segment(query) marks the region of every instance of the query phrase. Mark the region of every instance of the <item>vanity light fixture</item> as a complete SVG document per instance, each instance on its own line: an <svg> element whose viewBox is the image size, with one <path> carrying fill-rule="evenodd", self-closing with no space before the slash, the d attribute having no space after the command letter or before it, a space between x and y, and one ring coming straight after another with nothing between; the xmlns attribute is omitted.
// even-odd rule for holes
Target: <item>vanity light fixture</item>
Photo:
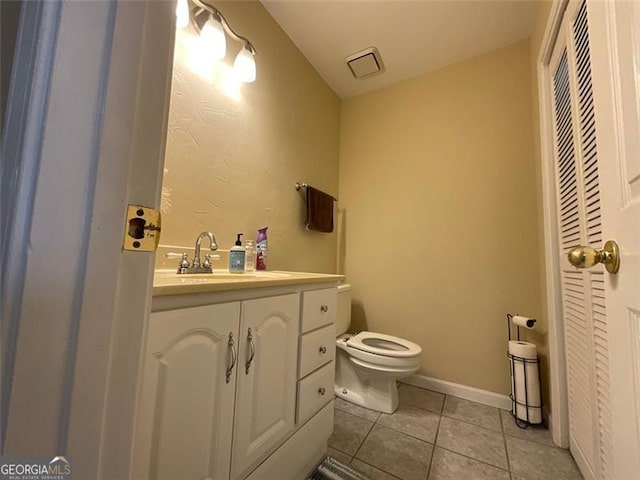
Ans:
<svg viewBox="0 0 640 480"><path fill-rule="evenodd" d="M234 62L234 73L238 81L245 83L250 83L256 80L255 48L247 38L237 34L230 26L220 11L211 5L201 0L178 0L176 11L176 28L184 28L191 22L200 34L201 43L207 55L216 60L224 58L226 51L226 35L243 45Z"/></svg>
<svg viewBox="0 0 640 480"><path fill-rule="evenodd" d="M189 9L188 0L178 0L176 8L176 27L180 29L186 28L189 24Z"/></svg>
<svg viewBox="0 0 640 480"><path fill-rule="evenodd" d="M254 82L256 78L256 64L252 54L244 45L242 49L237 55L234 62L234 70L239 81L246 83Z"/></svg>
<svg viewBox="0 0 640 480"><path fill-rule="evenodd" d="M215 60L220 60L224 58L226 54L226 39L222 24L219 17L217 19L215 15L211 15L210 17L203 26L200 32L200 40L206 54Z"/></svg>

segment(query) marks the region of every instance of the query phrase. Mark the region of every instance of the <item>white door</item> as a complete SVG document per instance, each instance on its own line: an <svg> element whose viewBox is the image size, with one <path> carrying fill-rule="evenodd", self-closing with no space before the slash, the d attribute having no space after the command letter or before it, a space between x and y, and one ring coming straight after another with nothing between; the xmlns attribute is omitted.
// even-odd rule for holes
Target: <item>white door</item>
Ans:
<svg viewBox="0 0 640 480"><path fill-rule="evenodd" d="M300 294L291 294L243 302L241 320L238 377L232 470L232 479L243 478L259 459L275 448L295 427L297 364L297 351L299 327Z"/></svg>
<svg viewBox="0 0 640 480"><path fill-rule="evenodd" d="M73 478L129 479L141 347L150 311L154 254L121 250L127 205L159 206L174 41L175 6L170 2L120 0L108 2L23 2L2 145L2 174L3 198L12 197L8 215L3 202L0 289L2 387L0 391L0 455L63 455L73 458Z"/></svg>
<svg viewBox="0 0 640 480"><path fill-rule="evenodd" d="M570 449L586 479L640 479L640 446L638 442L640 394L638 388L639 319L638 258L640 219L637 203L640 163L638 159L638 94L635 83L627 78L629 85L622 85L617 77L617 68L630 74L640 58L637 54L639 22L633 31L628 11L619 16L621 8L636 10L637 6L628 4L623 7L612 2L570 2L564 14L549 66L549 84L553 99L557 219L568 390ZM601 264L586 270L578 270L569 264L565 254L578 244L600 249L608 239L615 239L622 248L622 266L618 274L608 273ZM623 126L619 120L626 115L633 119ZM616 23L625 18L626 29L617 28ZM635 59L628 50L636 48ZM626 101L618 97L624 93Z"/></svg>
<svg viewBox="0 0 640 480"><path fill-rule="evenodd" d="M230 463L236 377L238 365L237 348L240 302L229 303L152 313L148 332L136 434L133 478L161 480L190 479L228 480Z"/></svg>
<svg viewBox="0 0 640 480"><path fill-rule="evenodd" d="M589 24L592 37L594 97L596 112L596 125L599 139L603 229L605 237L617 240L621 250L621 266L618 275L605 275L605 285L610 346L609 362L611 370L612 447L615 454L615 479L640 479L640 3L636 1L609 1L590 4Z"/></svg>

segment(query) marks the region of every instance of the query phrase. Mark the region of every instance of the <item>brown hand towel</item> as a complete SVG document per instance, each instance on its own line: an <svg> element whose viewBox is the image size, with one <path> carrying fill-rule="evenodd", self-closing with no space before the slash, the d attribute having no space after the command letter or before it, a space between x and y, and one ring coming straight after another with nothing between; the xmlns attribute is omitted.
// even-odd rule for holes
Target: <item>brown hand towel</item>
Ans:
<svg viewBox="0 0 640 480"><path fill-rule="evenodd" d="M306 226L307 230L329 233L333 232L333 223L334 197L310 186L307 186L306 191L307 217Z"/></svg>

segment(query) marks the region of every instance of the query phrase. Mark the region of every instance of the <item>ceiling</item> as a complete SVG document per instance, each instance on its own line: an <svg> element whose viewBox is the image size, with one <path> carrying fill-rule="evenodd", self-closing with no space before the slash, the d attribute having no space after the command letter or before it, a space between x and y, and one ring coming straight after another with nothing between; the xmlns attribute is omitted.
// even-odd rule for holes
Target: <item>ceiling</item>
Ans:
<svg viewBox="0 0 640 480"><path fill-rule="evenodd" d="M519 0L487 1L433 0L355 0L347 1L325 0L261 0L264 6L338 96L344 98L375 90L399 81L426 73L456 62L509 45L530 36L537 14L539 1ZM345 61L347 56L372 46L378 47L386 68L382 74L360 80L354 79Z"/></svg>

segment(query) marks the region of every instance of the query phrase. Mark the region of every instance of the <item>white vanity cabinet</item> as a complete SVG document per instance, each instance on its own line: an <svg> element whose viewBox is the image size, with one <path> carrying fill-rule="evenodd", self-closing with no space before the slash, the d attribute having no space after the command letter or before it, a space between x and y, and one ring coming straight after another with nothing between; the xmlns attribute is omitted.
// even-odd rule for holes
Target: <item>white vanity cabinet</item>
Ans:
<svg viewBox="0 0 640 480"><path fill-rule="evenodd" d="M232 470L232 479L240 479L250 472L250 468L273 449L295 429L297 343L299 331L299 293L274 297L270 297L242 302L241 337L237 385Z"/></svg>
<svg viewBox="0 0 640 480"><path fill-rule="evenodd" d="M203 295L175 295L175 304L165 297L156 302L149 323L143 363L132 467L132 479L229 480L294 480L308 472L326 449L326 441L332 430L334 366L335 345L334 308L327 312L324 305L335 305L336 287L313 290L314 285L290 287ZM313 321L304 320L313 309Z"/></svg>
<svg viewBox="0 0 640 480"><path fill-rule="evenodd" d="M227 371L233 364L233 349L237 348L241 302L234 302L153 313L151 315L144 361L142 386L139 401L133 469L133 478L165 480L186 479L229 479L229 459L231 454L237 362L227 381ZM235 344L232 349L230 338Z"/></svg>
<svg viewBox="0 0 640 480"><path fill-rule="evenodd" d="M335 288L308 291L303 293L300 343L298 377L298 409L297 413L298 423L304 423L333 398L335 374L335 319L337 300L337 293Z"/></svg>

